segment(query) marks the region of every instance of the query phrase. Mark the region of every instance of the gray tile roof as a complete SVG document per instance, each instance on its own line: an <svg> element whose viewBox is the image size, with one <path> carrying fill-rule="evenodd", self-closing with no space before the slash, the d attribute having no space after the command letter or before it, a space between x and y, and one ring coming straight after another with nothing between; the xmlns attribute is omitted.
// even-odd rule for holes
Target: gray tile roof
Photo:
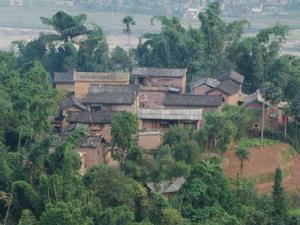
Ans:
<svg viewBox="0 0 300 225"><path fill-rule="evenodd" d="M74 72L72 71L68 72L55 72L54 75L54 80L53 78L54 83L61 83L70 84L74 83Z"/></svg>
<svg viewBox="0 0 300 225"><path fill-rule="evenodd" d="M94 112L90 111L82 111L80 112L69 112L68 114L67 121L73 123L92 124L109 124L111 123L114 116L114 113L108 112L103 112L99 111Z"/></svg>
<svg viewBox="0 0 300 225"><path fill-rule="evenodd" d="M90 93L87 95L86 102L89 104L111 104L126 105L130 105L134 104L135 96L135 94L133 93L121 93L115 92L117 93L109 92L106 92L102 93Z"/></svg>
<svg viewBox="0 0 300 225"><path fill-rule="evenodd" d="M231 80L228 80L224 81L219 85L215 88L216 89L221 91L225 93L225 94L232 95L236 93L240 90L241 90L241 85ZM214 90L214 89L212 90L208 92L210 92Z"/></svg>
<svg viewBox="0 0 300 225"><path fill-rule="evenodd" d="M129 73L119 72L75 72L74 80L77 81L99 81L108 82L112 81L117 82L128 83L129 81L130 74Z"/></svg>
<svg viewBox="0 0 300 225"><path fill-rule="evenodd" d="M92 93L127 93L134 93L138 91L138 86L136 85L131 84L127 85L92 85L90 88L89 92Z"/></svg>
<svg viewBox="0 0 300 225"><path fill-rule="evenodd" d="M73 106L83 110L87 110L87 107L83 105L80 101L73 96L70 96L66 98L59 104L59 109L62 110L64 110L68 108L73 107Z"/></svg>
<svg viewBox="0 0 300 225"><path fill-rule="evenodd" d="M187 70L188 69L170 68L151 68L149 67L145 68L139 67L133 69L132 74L134 76L139 76L143 77L147 76L152 77L182 77L186 76Z"/></svg>
<svg viewBox="0 0 300 225"><path fill-rule="evenodd" d="M146 184L148 188L151 192L158 192L162 194L173 193L175 193L179 191L185 182L185 180L183 177L179 177L168 181L163 181L157 184L153 183L154 182L148 183Z"/></svg>
<svg viewBox="0 0 300 225"><path fill-rule="evenodd" d="M222 101L222 97L220 96L199 95L188 94L167 94L164 99L163 104L167 106L180 106L199 107L217 107L221 105Z"/></svg>
<svg viewBox="0 0 300 225"><path fill-rule="evenodd" d="M214 87L213 88L217 87L220 83L217 79L207 77L207 78L198 79L191 82L191 88L199 87L200 86L205 84L206 85L210 87Z"/></svg>
<svg viewBox="0 0 300 225"><path fill-rule="evenodd" d="M243 84L244 80L244 76L234 71L230 71L226 73L225 73L219 77L219 80L222 81L228 80L230 79L235 82L239 84Z"/></svg>
<svg viewBox="0 0 300 225"><path fill-rule="evenodd" d="M246 106L251 103L256 102L263 103L267 104L267 102L263 97L263 96L258 89L256 92L251 94L247 95L243 104L245 106Z"/></svg>

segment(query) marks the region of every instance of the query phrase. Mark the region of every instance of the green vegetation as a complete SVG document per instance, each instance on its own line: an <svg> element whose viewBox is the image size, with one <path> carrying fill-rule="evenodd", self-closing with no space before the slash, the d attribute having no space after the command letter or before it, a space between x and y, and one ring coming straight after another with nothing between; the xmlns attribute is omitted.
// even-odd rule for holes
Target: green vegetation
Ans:
<svg viewBox="0 0 300 225"><path fill-rule="evenodd" d="M286 174L286 168L276 170L274 178L274 188L272 196L257 195L254 185L241 179L231 182L225 177L221 168L222 157L211 157L205 160L201 157L203 152L213 152L222 156L233 141L241 143L236 152L241 162L241 176L243 171L243 161L252 156L247 149L261 144L259 139L242 139L249 137L249 130L255 116L252 111L239 106L226 106L221 111L206 113L205 118L206 124L198 131L186 129L179 126L169 127L163 139L163 143L152 156L145 156L137 144L138 122L136 116L126 112L121 112L116 115L112 123L112 134L111 149L112 157L120 163L120 169L103 165L97 165L89 169L83 177L79 175L81 161L79 155L73 151L79 139L86 135L83 129L76 130L60 142L51 130L49 119L55 116L58 103L64 95L52 88L50 72L76 69L86 71L128 71L135 63L146 66L171 67L189 67L189 79L199 76L210 75L215 76L227 69L236 69L247 77L244 89L249 92L265 86L272 107L279 101L292 99L289 113L295 119L290 124L288 135L298 144L299 101L300 63L298 58L279 54L287 34L287 27L279 24L261 31L255 37L243 39L241 37L246 21L227 23L220 18L220 7L218 3L212 3L199 17L203 27L185 29L176 18L155 17L162 25L161 33L154 34L145 34L138 48L131 50L131 55L121 48L116 48L110 56L104 33L97 24L87 28L85 15L71 16L63 12L58 12L50 18L43 18L42 21L58 30L56 35L42 35L37 39L28 43L20 42L15 43L16 48L10 53L0 52L0 223L6 225L26 224L61 225L146 225L197 225L250 225L258 224L265 225L280 224L293 225L299 219L299 215L293 211L289 214L289 209L282 186L282 179ZM182 176L186 181L179 191L169 198L158 192L150 193L146 186L147 182L153 182L156 188L161 181L168 181ZM78 34L87 35L85 39L77 50L74 46L72 38ZM256 177L261 181L271 180L268 173L265 177ZM272 140L265 140L265 145L277 144ZM132 20L127 19L125 25L133 25ZM132 28L126 26L127 31Z"/></svg>
<svg viewBox="0 0 300 225"><path fill-rule="evenodd" d="M259 147L261 144L261 139L257 138L243 138L239 143L239 147L244 148L250 148ZM280 142L276 140L268 139L264 138L263 142L263 146L268 146L280 143Z"/></svg>
<svg viewBox="0 0 300 225"><path fill-rule="evenodd" d="M249 153L248 149L239 147L239 149L238 147L235 151L236 156L240 159L240 174L241 178L243 174L243 170L244 160L249 160L250 151Z"/></svg>

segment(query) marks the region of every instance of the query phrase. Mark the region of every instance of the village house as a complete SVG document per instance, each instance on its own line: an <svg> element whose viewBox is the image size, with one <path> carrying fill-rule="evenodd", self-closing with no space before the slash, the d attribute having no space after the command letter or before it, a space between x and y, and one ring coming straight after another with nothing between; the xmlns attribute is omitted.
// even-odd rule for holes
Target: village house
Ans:
<svg viewBox="0 0 300 225"><path fill-rule="evenodd" d="M264 105L264 121L268 121L268 113L269 103L268 103L260 92L259 90L254 93L246 96L243 106L249 109L255 110L257 113L257 117L256 115L257 120L253 121L253 123L252 128L255 130L260 130L262 126L262 117L263 103Z"/></svg>
<svg viewBox="0 0 300 225"><path fill-rule="evenodd" d="M140 85L142 88L143 86L150 87L168 87L178 89L179 92L184 93L185 93L186 89L186 77L187 69L181 69L175 68L177 69L165 68L144 68L138 67L140 68L134 68L132 72L132 76L135 82L135 84Z"/></svg>
<svg viewBox="0 0 300 225"><path fill-rule="evenodd" d="M140 128L139 142L142 147L148 150L154 149L158 147L161 143L161 138L166 129L173 125L179 124L184 127L189 128L199 129L202 124L203 118L203 112L211 111L215 111L221 108L222 101L222 97L220 96L197 95L187 94L173 94L167 93L162 101L162 105L158 108L139 108L138 116L139 118L139 130Z"/></svg>
<svg viewBox="0 0 300 225"><path fill-rule="evenodd" d="M74 93L74 96L79 99L83 99L87 94L89 90L92 85L128 85L129 83L130 73L112 72L106 72L108 73L100 72L83 72L71 71L73 72L59 73L54 73L54 82L56 89L60 90L64 90L68 92Z"/></svg>
<svg viewBox="0 0 300 225"><path fill-rule="evenodd" d="M84 174L88 168L89 168L94 165L99 164L111 164L112 162L111 154L108 147L105 139L101 136L87 136L82 139L74 150L76 152L80 155L82 163L80 171L80 174Z"/></svg>
<svg viewBox="0 0 300 225"><path fill-rule="evenodd" d="M106 111L110 112L127 111L136 114L138 109L139 104L138 99L138 85L128 85L92 85L84 101L88 107L90 111Z"/></svg>
<svg viewBox="0 0 300 225"><path fill-rule="evenodd" d="M162 106L163 100L167 92L168 93L186 93L186 77L187 69L178 69L156 68L135 68L132 72L132 76L135 84L139 86L139 108L159 108Z"/></svg>
<svg viewBox="0 0 300 225"><path fill-rule="evenodd" d="M137 90L135 85L121 86L105 86L92 86L86 98L82 102L85 108L81 110L71 110L67 111L66 119L69 125L74 123L85 124L89 125L88 133L94 135L102 135L106 140L110 140L111 122L116 112L125 111L136 113L138 105L137 94Z"/></svg>
<svg viewBox="0 0 300 225"><path fill-rule="evenodd" d="M264 119L264 129L276 129L280 126L284 126L286 125L288 121L288 117L284 112L285 107L287 106L287 102L281 102L273 106L267 101L265 99L263 95L260 91L261 90L258 90L254 93L246 96L244 104L243 104L246 108L255 110L257 113L257 120L253 122L255 123L253 125L253 129L261 129L262 127L262 119ZM262 111L264 110L264 116L262 112Z"/></svg>
<svg viewBox="0 0 300 225"><path fill-rule="evenodd" d="M146 186L149 192L152 193L158 192L166 197L171 197L175 195L181 189L184 184L186 180L182 177L178 177L170 180L159 182L161 183L156 184L153 182L147 183Z"/></svg>
<svg viewBox="0 0 300 225"><path fill-rule="evenodd" d="M91 86L96 85L128 85L129 83L130 74L128 73L114 72L103 73L89 72L75 72L74 79L74 93L76 98L83 99L88 93Z"/></svg>
<svg viewBox="0 0 300 225"><path fill-rule="evenodd" d="M107 142L111 141L111 124L114 116L117 112L126 111L137 115L139 120L139 145L146 150L156 149L160 145L164 133L169 126L177 124L189 128L199 129L203 122L203 113L210 111L216 111L220 109L222 105L222 98L221 94L213 95L204 94L204 89L212 90L229 81L240 87L234 77L230 77L221 81L217 81L212 79L208 79L202 84L195 85L195 94L186 94L186 77L187 69L135 68L132 73L133 80L135 84L129 84L129 74L125 73L85 73L81 72L63 73L55 73L54 80L57 89L65 90L69 93L67 98L60 104L60 115L55 125L57 130L63 133L67 133L79 126L85 125L90 138L101 138ZM92 154L97 154L98 147L104 149L103 144L98 143L97 147L85 146L83 149L81 144L78 151L85 160L85 166L88 167L91 165L89 158ZM98 159L102 162L104 158ZM203 85L209 86L209 89Z"/></svg>
<svg viewBox="0 0 300 225"><path fill-rule="evenodd" d="M209 77L193 80L190 85L191 93L196 94L205 95L222 96L223 100L223 102L228 104L231 105L238 105L242 104L243 100L242 86L244 81L244 77L241 75L233 71L221 75L218 79Z"/></svg>
<svg viewBox="0 0 300 225"><path fill-rule="evenodd" d="M55 72L54 74L53 81L56 89L59 90L63 90L69 93L74 93L74 72L72 71L63 73L59 72Z"/></svg>
<svg viewBox="0 0 300 225"><path fill-rule="evenodd" d="M237 84L230 80L227 80L223 82L215 88L207 92L208 95L217 96L222 96L222 101L230 105L238 105L241 99L242 94L240 85Z"/></svg>
<svg viewBox="0 0 300 225"><path fill-rule="evenodd" d="M220 85L220 81L217 80L217 79L206 77L208 78L195 79L197 80L192 81L190 85L191 91L191 93L195 94L204 95L209 91L215 88L219 85Z"/></svg>
<svg viewBox="0 0 300 225"><path fill-rule="evenodd" d="M77 99L71 94L68 94L66 98L59 104L59 111L57 116L52 119L52 123L53 127L56 132L60 132L64 133L67 128L69 125L68 121L67 123L67 118L68 112L78 112L83 110L87 110L87 107L81 102Z"/></svg>
<svg viewBox="0 0 300 225"><path fill-rule="evenodd" d="M115 114L115 113L110 112L106 112L96 111L97 112L89 111L82 111L78 112L69 112L67 118L69 125L80 124L84 124L88 126L88 134L98 136L102 136L105 140L110 141L111 139L111 134L110 136L111 128L111 123Z"/></svg>

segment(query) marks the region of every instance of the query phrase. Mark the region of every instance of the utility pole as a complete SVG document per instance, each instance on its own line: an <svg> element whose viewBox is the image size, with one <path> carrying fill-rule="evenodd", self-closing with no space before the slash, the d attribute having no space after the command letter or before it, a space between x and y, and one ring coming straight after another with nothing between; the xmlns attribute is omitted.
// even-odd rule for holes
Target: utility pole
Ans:
<svg viewBox="0 0 300 225"><path fill-rule="evenodd" d="M264 122L265 112L265 108L264 99L262 102L262 115L261 130L261 141L260 150L262 150L263 146L264 132L264 124L265 120Z"/></svg>

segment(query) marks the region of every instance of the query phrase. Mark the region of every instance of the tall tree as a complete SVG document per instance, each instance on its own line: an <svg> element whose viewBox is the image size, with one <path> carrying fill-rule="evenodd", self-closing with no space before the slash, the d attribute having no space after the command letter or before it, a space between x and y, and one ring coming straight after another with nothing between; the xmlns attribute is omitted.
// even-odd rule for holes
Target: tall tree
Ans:
<svg viewBox="0 0 300 225"><path fill-rule="evenodd" d="M207 140L208 152L212 152L216 151L222 154L223 153L227 150L228 145L232 139L236 129L234 125L231 121L227 119L226 114L222 112L210 112L205 115L205 119L206 123L203 129L204 129L207 136Z"/></svg>
<svg viewBox="0 0 300 225"><path fill-rule="evenodd" d="M235 151L236 156L240 159L240 175L242 178L243 174L244 161L249 159L249 154L250 156L249 150L245 148L238 147Z"/></svg>
<svg viewBox="0 0 300 225"><path fill-rule="evenodd" d="M286 224L287 215L287 211L286 200L284 194L284 192L282 186L282 172L280 168L277 168L275 172L274 179L273 194L272 192L273 202L274 220L275 224L282 225Z"/></svg>
<svg viewBox="0 0 300 225"><path fill-rule="evenodd" d="M72 16L62 11L59 11L54 15L50 18L40 17L41 21L45 24L51 26L57 31L59 35L57 36L52 35L53 38L60 39L67 41L72 38L79 35L84 34L86 34L88 30L84 24L86 21L87 17L85 14L81 14L76 16Z"/></svg>
<svg viewBox="0 0 300 225"><path fill-rule="evenodd" d="M244 26L248 23L245 21L237 21L230 23L226 24L221 18L221 10L219 0L209 4L205 12L201 12L199 15L199 19L201 23L201 30L204 36L205 45L205 53L207 58L206 63L207 68L208 66L208 73L213 76L217 76L225 70L232 69L232 66L227 58L227 54L231 51L231 49L237 42L241 37Z"/></svg>
<svg viewBox="0 0 300 225"><path fill-rule="evenodd" d="M138 123L137 117L133 114L128 112L120 112L115 115L115 116L112 123L112 131L111 129L112 141L111 139L112 146L111 150L112 152L112 156L115 160L119 160L119 161L122 167L123 166L125 161L130 154L130 151L134 149L137 145Z"/></svg>
<svg viewBox="0 0 300 225"><path fill-rule="evenodd" d="M18 224L19 225L37 225L38 223L33 215L31 211L26 209L27 210L23 210L20 220Z"/></svg>
<svg viewBox="0 0 300 225"><path fill-rule="evenodd" d="M133 18L134 17L132 17L128 15L129 16L124 17L122 20L122 21L125 26L124 30L122 31L126 34L130 35L132 33L132 29L131 26L134 26L136 23Z"/></svg>

